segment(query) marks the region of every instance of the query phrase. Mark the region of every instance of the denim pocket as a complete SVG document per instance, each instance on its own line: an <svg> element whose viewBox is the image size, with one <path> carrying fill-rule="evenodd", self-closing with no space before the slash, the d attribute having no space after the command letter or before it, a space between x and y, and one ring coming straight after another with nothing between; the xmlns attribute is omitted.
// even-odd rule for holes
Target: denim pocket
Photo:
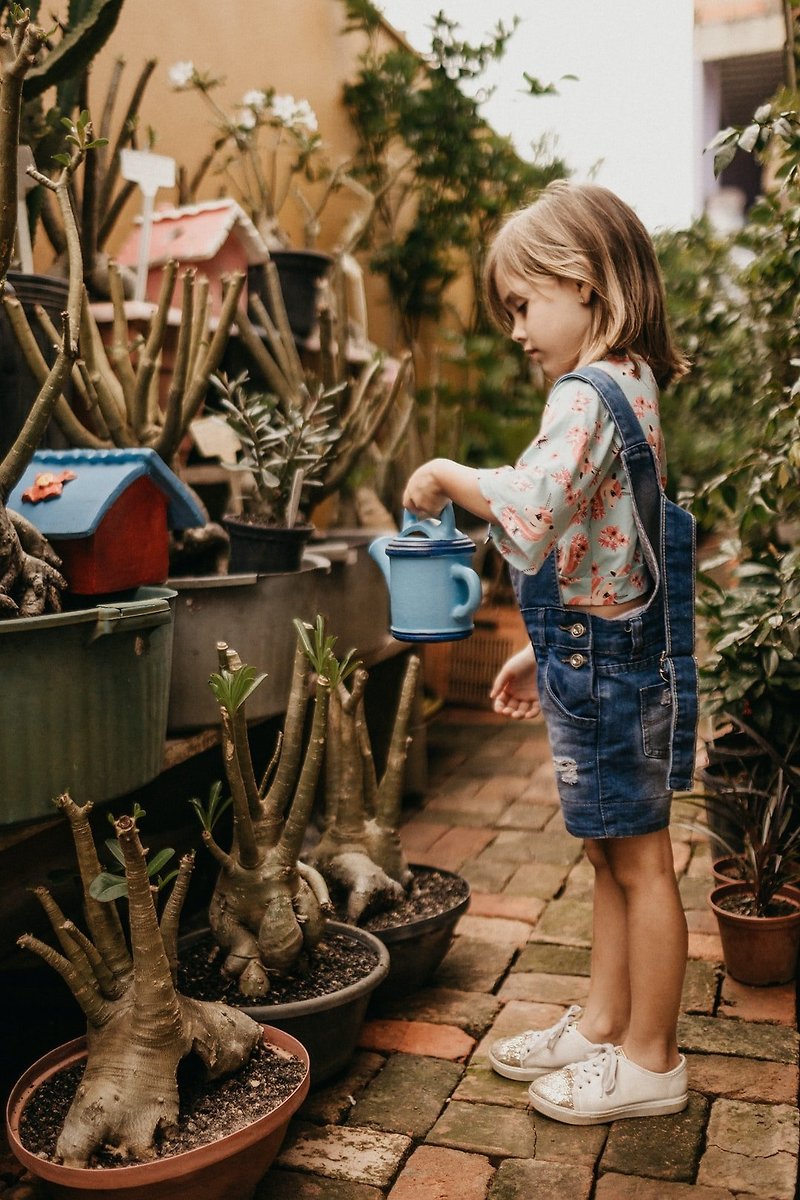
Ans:
<svg viewBox="0 0 800 1200"><path fill-rule="evenodd" d="M670 689L663 682L640 689L640 711L644 750L646 757L664 759L670 756L672 713L672 698Z"/></svg>
<svg viewBox="0 0 800 1200"><path fill-rule="evenodd" d="M545 691L544 706L546 710L548 700L563 715L573 721L589 725L596 724L598 717L598 707L594 681L593 661L587 656L578 652L568 656L559 657L563 652L555 648L548 654L544 679Z"/></svg>

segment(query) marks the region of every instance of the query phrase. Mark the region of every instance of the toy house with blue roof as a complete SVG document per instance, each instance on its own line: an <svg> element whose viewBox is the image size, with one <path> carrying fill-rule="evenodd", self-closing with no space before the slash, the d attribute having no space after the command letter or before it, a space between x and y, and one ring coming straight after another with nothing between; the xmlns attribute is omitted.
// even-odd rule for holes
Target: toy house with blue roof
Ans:
<svg viewBox="0 0 800 1200"><path fill-rule="evenodd" d="M27 518L48 540L63 562L62 571L73 593L80 595L101 595L164 582L169 572L169 530L203 526L207 517L191 492L152 449L75 450L37 451L8 499L7 507Z"/></svg>

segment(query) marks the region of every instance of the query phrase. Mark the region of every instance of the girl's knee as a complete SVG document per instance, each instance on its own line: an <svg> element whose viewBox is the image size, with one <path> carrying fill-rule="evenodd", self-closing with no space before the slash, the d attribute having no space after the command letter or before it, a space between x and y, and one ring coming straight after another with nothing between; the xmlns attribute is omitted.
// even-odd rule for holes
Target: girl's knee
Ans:
<svg viewBox="0 0 800 1200"><path fill-rule="evenodd" d="M584 848L587 859L595 871L609 869L610 865L609 859L605 849L605 841L597 839L584 839Z"/></svg>
<svg viewBox="0 0 800 1200"><path fill-rule="evenodd" d="M628 838L616 839L607 843L606 857L613 876L619 886L625 889L643 885L652 886L661 882L677 888L671 844L668 829L652 834Z"/></svg>

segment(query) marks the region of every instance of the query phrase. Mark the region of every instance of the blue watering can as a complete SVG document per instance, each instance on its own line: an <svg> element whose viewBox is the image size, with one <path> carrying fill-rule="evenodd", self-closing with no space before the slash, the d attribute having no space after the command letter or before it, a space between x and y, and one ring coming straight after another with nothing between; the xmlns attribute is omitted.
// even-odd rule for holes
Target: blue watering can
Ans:
<svg viewBox="0 0 800 1200"><path fill-rule="evenodd" d="M384 573L390 595L391 633L398 640L414 642L452 641L466 638L473 630L472 616L482 600L481 580L469 563L476 548L474 543L456 528L453 507L449 502L438 518L419 520L405 509L399 535L380 537L371 542L368 552Z"/></svg>

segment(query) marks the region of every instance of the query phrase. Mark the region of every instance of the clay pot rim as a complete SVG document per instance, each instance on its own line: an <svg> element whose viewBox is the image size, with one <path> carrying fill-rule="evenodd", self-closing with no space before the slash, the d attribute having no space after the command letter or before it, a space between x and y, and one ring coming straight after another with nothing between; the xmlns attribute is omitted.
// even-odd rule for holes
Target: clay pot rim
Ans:
<svg viewBox="0 0 800 1200"><path fill-rule="evenodd" d="M791 924L800 921L800 887L787 883L774 894L776 898L784 899L794 904L796 908L796 912L775 916L757 916L741 914L718 906L717 899L739 895L752 895L752 887L745 881L732 881L717 885L708 893L708 902L716 916L744 923L747 922L761 924L765 922Z"/></svg>

